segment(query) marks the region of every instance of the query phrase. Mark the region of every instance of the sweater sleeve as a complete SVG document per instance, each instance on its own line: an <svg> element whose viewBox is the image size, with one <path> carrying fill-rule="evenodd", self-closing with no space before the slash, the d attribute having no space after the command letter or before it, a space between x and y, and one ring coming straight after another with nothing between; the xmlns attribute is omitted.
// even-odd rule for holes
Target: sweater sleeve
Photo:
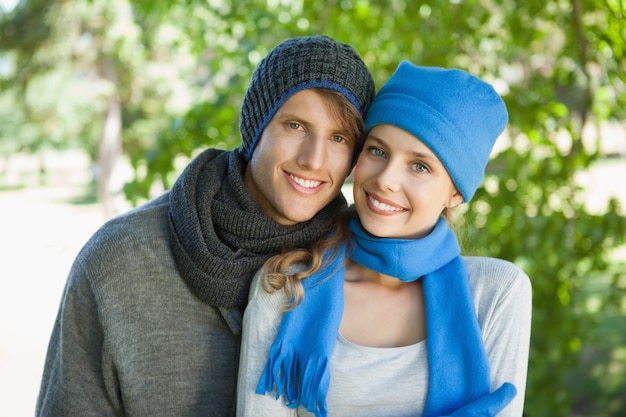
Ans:
<svg viewBox="0 0 626 417"><path fill-rule="evenodd" d="M498 417L521 417L523 412L529 351L531 324L532 292L531 284L527 275L512 263L494 258L469 258L468 267L478 316L491 369L491 391L494 392L506 382L512 383L517 388L517 395L498 415Z"/></svg>
<svg viewBox="0 0 626 417"><path fill-rule="evenodd" d="M88 278L89 274L80 259L76 259L68 278L50 340L36 409L36 416L119 416L108 396L102 372L103 365L102 360L103 333L93 292Z"/></svg>
<svg viewBox="0 0 626 417"><path fill-rule="evenodd" d="M268 358L271 345L275 339L282 319L282 308L287 300L283 290L269 294L262 288L260 271L253 280L250 291L249 302L244 315L238 382L237 399L237 417L293 417L297 415L296 411L287 407L271 393L264 395L256 394L256 387Z"/></svg>

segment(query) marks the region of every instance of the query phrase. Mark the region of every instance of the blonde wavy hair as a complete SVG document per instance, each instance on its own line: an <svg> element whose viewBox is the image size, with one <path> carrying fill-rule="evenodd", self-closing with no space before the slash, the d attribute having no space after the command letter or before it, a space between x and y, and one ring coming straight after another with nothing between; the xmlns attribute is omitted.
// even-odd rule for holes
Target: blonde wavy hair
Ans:
<svg viewBox="0 0 626 417"><path fill-rule="evenodd" d="M356 215L354 207L343 209L335 218L336 227L334 233L325 239L314 243L309 247L282 252L272 257L264 264L261 276L263 289L268 293L283 290L287 296L290 302L284 306L284 311L292 310L302 301L304 294L302 280L310 276L319 270L324 262L335 260L343 243L350 242L350 234L348 228L349 220Z"/></svg>

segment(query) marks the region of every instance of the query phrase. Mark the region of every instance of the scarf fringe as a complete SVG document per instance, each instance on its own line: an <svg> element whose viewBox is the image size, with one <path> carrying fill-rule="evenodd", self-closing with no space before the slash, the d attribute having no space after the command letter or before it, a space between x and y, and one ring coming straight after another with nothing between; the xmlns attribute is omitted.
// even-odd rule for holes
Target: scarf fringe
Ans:
<svg viewBox="0 0 626 417"><path fill-rule="evenodd" d="M276 389L276 399L284 397L286 407L295 408L302 406L317 417L327 417L326 397L330 380L330 373L328 359L322 356L312 355L305 358L294 349L284 345L281 340L281 343L273 345L270 351L269 360L264 369L256 389L257 394L263 395Z"/></svg>

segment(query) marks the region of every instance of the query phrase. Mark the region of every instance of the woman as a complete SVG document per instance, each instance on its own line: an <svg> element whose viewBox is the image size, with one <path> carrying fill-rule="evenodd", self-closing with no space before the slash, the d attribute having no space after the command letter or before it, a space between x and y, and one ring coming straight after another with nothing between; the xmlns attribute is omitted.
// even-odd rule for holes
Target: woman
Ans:
<svg viewBox="0 0 626 417"><path fill-rule="evenodd" d="M312 249L291 252L271 258L254 281L245 315L238 390L238 416L314 415L319 416L522 416L530 334L531 289L528 277L512 263L492 258L462 257L457 239L445 220L452 208L469 201L482 181L489 154L509 119L504 103L490 85L463 71L416 66L405 60L378 93L365 119L368 134L354 171L354 207L358 216L346 213L335 234Z"/></svg>

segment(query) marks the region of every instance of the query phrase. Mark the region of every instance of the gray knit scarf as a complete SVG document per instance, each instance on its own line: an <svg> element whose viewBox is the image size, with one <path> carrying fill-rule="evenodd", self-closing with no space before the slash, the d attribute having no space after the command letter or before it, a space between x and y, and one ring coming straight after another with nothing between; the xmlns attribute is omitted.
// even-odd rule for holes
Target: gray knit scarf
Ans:
<svg viewBox="0 0 626 417"><path fill-rule="evenodd" d="M267 259L284 249L303 247L326 236L331 230L333 216L347 203L341 194L311 220L292 226L283 226L263 214L243 183L245 164L236 152L213 149L208 149L196 157L185 169L172 188L170 198L169 219L172 250L180 273L194 293L205 302L216 307L246 306L251 280L255 273Z"/></svg>

